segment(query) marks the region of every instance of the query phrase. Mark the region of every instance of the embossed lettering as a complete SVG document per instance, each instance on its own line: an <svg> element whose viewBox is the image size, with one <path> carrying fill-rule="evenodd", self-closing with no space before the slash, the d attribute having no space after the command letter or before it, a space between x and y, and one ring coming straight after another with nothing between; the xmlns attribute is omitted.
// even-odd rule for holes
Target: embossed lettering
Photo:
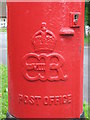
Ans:
<svg viewBox="0 0 90 120"><path fill-rule="evenodd" d="M53 104L55 99L54 96L50 96L49 99L49 105L52 105Z"/></svg>
<svg viewBox="0 0 90 120"><path fill-rule="evenodd" d="M35 96L36 104L39 105L39 101L41 98L41 96Z"/></svg>
<svg viewBox="0 0 90 120"><path fill-rule="evenodd" d="M64 62L64 58L59 54L58 53L54 53L48 54L48 55L44 53L40 54L32 53L28 53L30 54L25 55L23 59L23 66L24 64L23 71L24 77L28 80L33 82L34 81L40 80L43 81L48 81L46 80L51 81L57 81L64 80L62 81L66 80L67 76L66 74L65 76L62 70L62 67ZM36 62L27 62L30 61L32 58L36 60ZM34 71L35 75L31 76L33 75L30 75L31 71ZM44 62L42 62L44 63L40 62L43 58ZM51 75L51 73L54 73L54 75ZM41 73L43 72L44 74ZM56 60L53 60L54 59Z"/></svg>
<svg viewBox="0 0 90 120"><path fill-rule="evenodd" d="M71 103L72 99L72 95L70 93L68 96L68 103Z"/></svg>
<svg viewBox="0 0 90 120"><path fill-rule="evenodd" d="M60 104L60 96L55 96L55 105L56 105Z"/></svg>
<svg viewBox="0 0 90 120"><path fill-rule="evenodd" d="M34 96L30 96L29 101L30 104L33 105L34 105L35 101Z"/></svg>
<svg viewBox="0 0 90 120"><path fill-rule="evenodd" d="M19 94L19 102L20 104L23 100L23 95L21 94Z"/></svg>
<svg viewBox="0 0 90 120"><path fill-rule="evenodd" d="M67 102L67 95L63 95L63 104L66 104Z"/></svg>
<svg viewBox="0 0 90 120"><path fill-rule="evenodd" d="M70 104L72 101L72 94L68 94L55 96L31 96L19 94L19 102L20 104L23 103L26 105L37 105L37 106L41 104L42 101L43 105L48 106L57 105L61 105L61 104L65 105L66 104Z"/></svg>
<svg viewBox="0 0 90 120"><path fill-rule="evenodd" d="M43 101L44 105L48 105L49 100L48 96L45 96Z"/></svg>
<svg viewBox="0 0 90 120"><path fill-rule="evenodd" d="M29 97L26 95L24 97L24 103L27 104L28 104Z"/></svg>

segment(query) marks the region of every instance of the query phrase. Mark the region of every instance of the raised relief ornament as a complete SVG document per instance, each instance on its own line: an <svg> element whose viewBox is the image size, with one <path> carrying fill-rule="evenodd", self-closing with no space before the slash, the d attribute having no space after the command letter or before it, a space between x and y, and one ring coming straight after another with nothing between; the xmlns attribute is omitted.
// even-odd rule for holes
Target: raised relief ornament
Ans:
<svg viewBox="0 0 90 120"><path fill-rule="evenodd" d="M40 30L34 34L32 43L34 47L35 51L35 53L30 53L26 54L23 58L23 74L26 79L31 82L40 81L47 81L51 82L58 81L65 81L67 79L67 75L64 75L63 70L62 72L62 68L64 64L64 60L63 56L58 53L54 52L54 50L56 43L56 39L55 35L51 31L47 29L46 24L47 23L43 22L41 28L41 30Z"/></svg>

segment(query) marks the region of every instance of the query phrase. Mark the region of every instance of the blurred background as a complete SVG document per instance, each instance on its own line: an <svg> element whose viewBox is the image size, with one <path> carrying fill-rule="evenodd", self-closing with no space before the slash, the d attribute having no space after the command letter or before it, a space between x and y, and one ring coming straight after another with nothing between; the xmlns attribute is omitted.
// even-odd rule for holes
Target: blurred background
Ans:
<svg viewBox="0 0 90 120"><path fill-rule="evenodd" d="M5 2L0 2L0 86L1 84L0 89L0 104L1 102L0 107L3 109L0 109L0 115L2 118L6 116L6 114L8 107L8 92L7 77L7 7ZM83 89L84 95L83 99L84 103L84 107L85 111L89 112L88 111L88 101L90 104L90 100L88 94L89 92L90 94L90 92L88 88L90 86L88 79L88 68L90 65L90 61L88 61L88 57L90 56L88 50L89 52L90 46L90 21L89 17L90 19L90 2L85 2L85 24L84 29L85 27L84 34L85 34L84 41L84 64L83 62L84 66L84 91ZM88 116L87 113L85 113L86 117Z"/></svg>

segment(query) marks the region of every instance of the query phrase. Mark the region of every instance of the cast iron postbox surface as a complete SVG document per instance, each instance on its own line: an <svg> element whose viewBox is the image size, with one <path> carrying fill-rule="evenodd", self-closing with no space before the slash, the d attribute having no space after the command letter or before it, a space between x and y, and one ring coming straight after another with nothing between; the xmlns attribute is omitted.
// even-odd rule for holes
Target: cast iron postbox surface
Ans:
<svg viewBox="0 0 90 120"><path fill-rule="evenodd" d="M84 2L29 2L25 3L19 2L21 3L9 2L8 5L8 70L9 104L9 110L10 114L17 118L79 118L83 111L83 63L84 31Z"/></svg>

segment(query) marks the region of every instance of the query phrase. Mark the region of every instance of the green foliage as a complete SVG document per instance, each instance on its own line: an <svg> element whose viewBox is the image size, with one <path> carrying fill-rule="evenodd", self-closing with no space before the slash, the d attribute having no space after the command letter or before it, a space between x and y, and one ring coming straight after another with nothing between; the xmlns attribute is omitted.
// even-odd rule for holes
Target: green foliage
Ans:
<svg viewBox="0 0 90 120"><path fill-rule="evenodd" d="M88 45L89 43L90 45L90 41L89 37L85 37L84 39L84 43Z"/></svg>
<svg viewBox="0 0 90 120"><path fill-rule="evenodd" d="M89 24L88 23L88 5L86 1L85 3L85 25Z"/></svg>
<svg viewBox="0 0 90 120"><path fill-rule="evenodd" d="M7 111L8 107L8 90L7 77L7 67L3 65L0 65L0 91L1 95L0 100L0 118L5 118L6 116Z"/></svg>
<svg viewBox="0 0 90 120"><path fill-rule="evenodd" d="M83 105L83 106L85 117L88 118L89 117L88 114L88 105L85 101Z"/></svg>
<svg viewBox="0 0 90 120"><path fill-rule="evenodd" d="M90 27L90 1L86 3L88 4L88 24Z"/></svg>
<svg viewBox="0 0 90 120"><path fill-rule="evenodd" d="M88 116L89 120L90 120L90 103L88 106Z"/></svg>
<svg viewBox="0 0 90 120"><path fill-rule="evenodd" d="M90 0L89 2L85 2L85 24L90 26Z"/></svg>
<svg viewBox="0 0 90 120"><path fill-rule="evenodd" d="M7 28L0 28L0 32L7 32Z"/></svg>

